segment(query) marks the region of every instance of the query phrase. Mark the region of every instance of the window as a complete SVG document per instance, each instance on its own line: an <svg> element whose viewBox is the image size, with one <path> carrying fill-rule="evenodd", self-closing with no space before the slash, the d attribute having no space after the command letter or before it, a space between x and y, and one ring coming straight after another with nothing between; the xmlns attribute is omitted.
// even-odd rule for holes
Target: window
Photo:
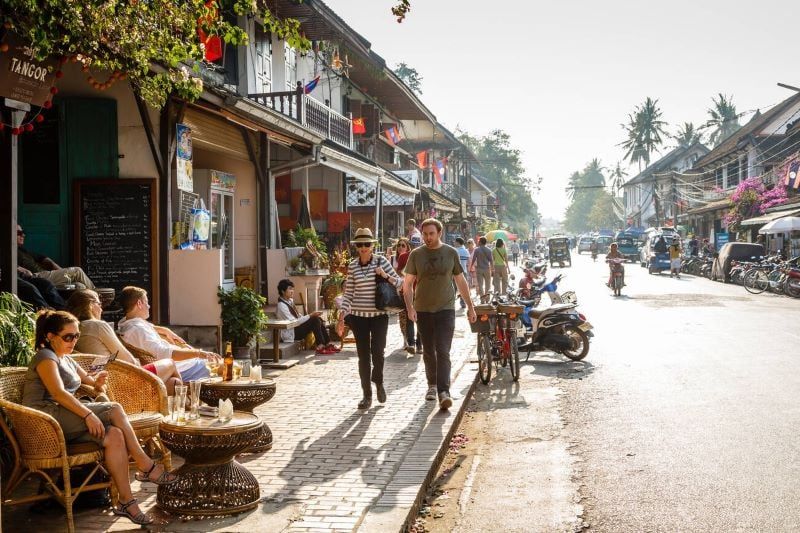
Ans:
<svg viewBox="0 0 800 533"><path fill-rule="evenodd" d="M253 66L256 83L255 93L267 93L272 92L272 45L271 34L265 30L260 24L255 23L253 52L254 50L254 62Z"/></svg>
<svg viewBox="0 0 800 533"><path fill-rule="evenodd" d="M736 161L732 162L727 165L727 187L729 188L734 187L738 185L740 180L739 181L740 166L738 158Z"/></svg>
<svg viewBox="0 0 800 533"><path fill-rule="evenodd" d="M715 170L714 174L715 182L715 186L718 188L724 188L724 175L723 168L719 167Z"/></svg>
<svg viewBox="0 0 800 533"><path fill-rule="evenodd" d="M295 50L284 42L285 62L285 73L286 91L292 91L296 89L297 75L297 55Z"/></svg>

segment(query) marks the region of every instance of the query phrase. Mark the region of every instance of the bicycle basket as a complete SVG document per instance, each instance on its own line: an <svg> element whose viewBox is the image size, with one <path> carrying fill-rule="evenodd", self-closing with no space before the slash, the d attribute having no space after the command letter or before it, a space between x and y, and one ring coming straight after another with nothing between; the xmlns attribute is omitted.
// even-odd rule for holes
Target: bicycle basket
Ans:
<svg viewBox="0 0 800 533"><path fill-rule="evenodd" d="M480 304L475 306L475 310L477 319L474 323L470 323L470 326L473 333L489 333L491 330L491 318L496 315L497 311L494 306L487 304Z"/></svg>
<svg viewBox="0 0 800 533"><path fill-rule="evenodd" d="M509 315L518 315L524 312L524 307L521 305L509 303L500 303L497 308L498 312Z"/></svg>

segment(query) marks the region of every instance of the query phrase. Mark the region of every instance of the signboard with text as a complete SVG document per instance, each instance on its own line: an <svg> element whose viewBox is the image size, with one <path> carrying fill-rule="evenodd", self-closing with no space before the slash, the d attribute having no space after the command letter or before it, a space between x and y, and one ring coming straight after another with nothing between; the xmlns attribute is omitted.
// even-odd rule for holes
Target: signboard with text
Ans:
<svg viewBox="0 0 800 533"><path fill-rule="evenodd" d="M715 233L715 247L718 252L721 247L725 244L729 242L729 233L726 232L722 233Z"/></svg>
<svg viewBox="0 0 800 533"><path fill-rule="evenodd" d="M0 96L41 107L51 96L50 90L54 83L58 62L54 59L49 59L45 61L37 61L30 46L23 44L15 35L8 33L2 43L8 46L8 50L4 53L0 53Z"/></svg>

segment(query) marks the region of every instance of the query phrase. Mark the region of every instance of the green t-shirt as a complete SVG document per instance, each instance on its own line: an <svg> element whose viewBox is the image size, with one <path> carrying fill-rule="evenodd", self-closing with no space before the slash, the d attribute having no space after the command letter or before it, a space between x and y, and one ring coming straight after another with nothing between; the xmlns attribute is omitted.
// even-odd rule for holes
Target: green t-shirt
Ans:
<svg viewBox="0 0 800 533"><path fill-rule="evenodd" d="M497 247L493 249L493 253L494 265L497 267L501 266L505 266L507 262L507 250L505 247L497 248Z"/></svg>
<svg viewBox="0 0 800 533"><path fill-rule="evenodd" d="M457 249L443 243L439 248L433 250L424 245L413 250L410 254L404 272L416 276L416 285L414 301L414 309L419 312L436 312L454 307L455 299L453 276L463 273Z"/></svg>

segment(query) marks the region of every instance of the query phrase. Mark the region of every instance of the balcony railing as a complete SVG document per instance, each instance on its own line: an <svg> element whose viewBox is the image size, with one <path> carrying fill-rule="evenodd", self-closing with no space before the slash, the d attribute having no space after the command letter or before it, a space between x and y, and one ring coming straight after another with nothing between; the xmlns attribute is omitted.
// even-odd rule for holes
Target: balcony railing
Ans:
<svg viewBox="0 0 800 533"><path fill-rule="evenodd" d="M441 185L441 192L450 199L457 203L462 199L463 199L470 203L471 197L469 191L460 185L456 183L452 183L446 182Z"/></svg>
<svg viewBox="0 0 800 533"><path fill-rule="evenodd" d="M353 149L352 120L303 93L302 87L298 86L297 90L279 92L248 94L249 98L286 116L307 128L348 149Z"/></svg>

